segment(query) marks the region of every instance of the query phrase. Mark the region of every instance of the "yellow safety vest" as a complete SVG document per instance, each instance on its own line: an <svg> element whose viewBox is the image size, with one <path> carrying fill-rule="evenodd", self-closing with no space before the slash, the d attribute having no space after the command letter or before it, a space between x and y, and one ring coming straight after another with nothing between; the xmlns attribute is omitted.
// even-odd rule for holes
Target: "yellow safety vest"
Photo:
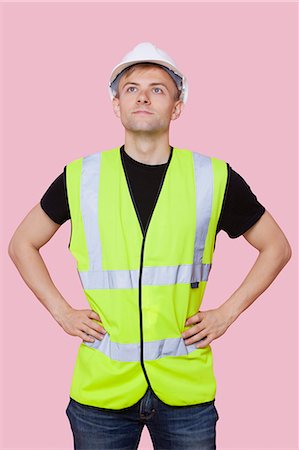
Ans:
<svg viewBox="0 0 299 450"><path fill-rule="evenodd" d="M70 397L83 404L111 409L122 409L135 404L145 393L149 385L160 400L169 405L184 406L210 401L215 398L216 388L211 347L196 348L194 344L186 346L181 333L191 327L185 325L186 319L196 313L200 308L212 262L215 245L216 230L222 206L227 179L227 165L225 161L185 149L171 148L169 163L163 176L153 211L145 230L143 231L121 156L120 147L99 152L71 161L66 168L66 181L71 220L71 234L69 249L77 262L77 268L86 297L91 309L97 312L107 333L103 340L97 340L93 343L82 341L79 347L70 390Z"/></svg>

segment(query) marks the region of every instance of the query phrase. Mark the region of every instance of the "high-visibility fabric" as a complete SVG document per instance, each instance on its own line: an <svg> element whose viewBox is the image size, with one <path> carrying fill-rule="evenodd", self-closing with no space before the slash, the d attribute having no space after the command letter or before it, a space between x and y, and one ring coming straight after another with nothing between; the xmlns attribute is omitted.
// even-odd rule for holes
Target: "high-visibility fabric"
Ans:
<svg viewBox="0 0 299 450"><path fill-rule="evenodd" d="M183 149L173 148L168 165L162 179L156 202L146 230L142 229L141 224L121 158L120 147L96 153L71 161L66 168L67 190L72 227L69 249L77 261L77 267L82 286L91 309L98 313L106 332L104 339L93 342L82 342L79 348L73 375L70 396L79 403L111 409L120 409L134 405L144 394L149 384L160 399L169 405L184 406L214 400L216 391L216 382L213 371L213 359L210 345L199 349L193 344L187 346L181 335L183 331L190 328L184 326L186 320L200 309L213 258L216 231L224 196L227 179L227 165L225 161Z"/></svg>

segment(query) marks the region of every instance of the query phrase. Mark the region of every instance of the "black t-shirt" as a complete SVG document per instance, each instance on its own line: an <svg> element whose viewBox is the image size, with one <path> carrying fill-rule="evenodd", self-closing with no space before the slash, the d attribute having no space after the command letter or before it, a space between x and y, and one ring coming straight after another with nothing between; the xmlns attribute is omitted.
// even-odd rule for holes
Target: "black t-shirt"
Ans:
<svg viewBox="0 0 299 450"><path fill-rule="evenodd" d="M244 179L227 164L228 170L228 176L221 213L218 221L217 232L224 230L230 238L236 238L243 234L251 227L255 224L265 211L264 207L257 199ZM153 208L162 178L170 159L165 164L153 165L145 164L135 160L127 154L122 145L121 150L122 162L131 187L133 196L143 228L145 227ZM49 217L55 222L61 225L70 218L70 214L67 195L66 184L66 166L63 172L52 183L42 197L40 203L42 208Z"/></svg>

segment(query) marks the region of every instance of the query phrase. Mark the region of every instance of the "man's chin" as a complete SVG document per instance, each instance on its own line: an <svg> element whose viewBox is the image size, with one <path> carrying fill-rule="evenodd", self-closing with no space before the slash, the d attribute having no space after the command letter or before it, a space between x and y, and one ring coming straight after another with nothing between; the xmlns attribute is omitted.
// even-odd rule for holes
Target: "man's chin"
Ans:
<svg viewBox="0 0 299 450"><path fill-rule="evenodd" d="M143 133L156 134L165 131L165 126L162 127L156 124L157 125L143 123L133 124L123 123L124 128L129 132L136 133Z"/></svg>
<svg viewBox="0 0 299 450"><path fill-rule="evenodd" d="M127 132L141 135L156 135L165 132L165 129L157 128L141 128L137 127L139 128L125 128Z"/></svg>

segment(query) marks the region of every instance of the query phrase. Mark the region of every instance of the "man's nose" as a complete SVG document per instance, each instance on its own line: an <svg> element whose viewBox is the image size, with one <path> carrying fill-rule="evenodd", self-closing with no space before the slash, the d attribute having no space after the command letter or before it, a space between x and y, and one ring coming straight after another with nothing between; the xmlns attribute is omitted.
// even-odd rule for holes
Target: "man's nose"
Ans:
<svg viewBox="0 0 299 450"><path fill-rule="evenodd" d="M150 103L150 101L149 97L145 91L141 91L138 96L137 98L137 102L140 103Z"/></svg>

